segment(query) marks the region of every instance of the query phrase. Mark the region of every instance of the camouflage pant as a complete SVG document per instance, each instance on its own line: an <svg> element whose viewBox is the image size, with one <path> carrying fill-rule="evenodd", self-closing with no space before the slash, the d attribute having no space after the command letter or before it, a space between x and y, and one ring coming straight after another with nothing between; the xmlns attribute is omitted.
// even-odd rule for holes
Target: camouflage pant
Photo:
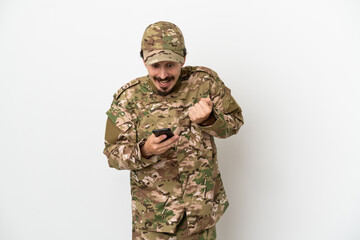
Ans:
<svg viewBox="0 0 360 240"><path fill-rule="evenodd" d="M196 233L192 235L188 235L188 230L187 225L186 216L184 216L177 227L177 228L174 234L168 233L156 232L144 231L140 231L137 229L133 229L133 235L132 239L135 240L216 240L216 230L215 226L205 230L199 233Z"/></svg>

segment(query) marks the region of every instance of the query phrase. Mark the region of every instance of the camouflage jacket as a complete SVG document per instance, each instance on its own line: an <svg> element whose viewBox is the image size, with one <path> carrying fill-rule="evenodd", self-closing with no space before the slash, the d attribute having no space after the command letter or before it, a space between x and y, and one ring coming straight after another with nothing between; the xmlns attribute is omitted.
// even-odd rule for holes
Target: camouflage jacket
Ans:
<svg viewBox="0 0 360 240"><path fill-rule="evenodd" d="M214 137L225 138L237 133L243 122L241 109L231 95L229 90L214 71L204 67L189 67L183 67L179 79L172 92L165 96L158 95L155 87L148 76L135 79L118 90L114 95L114 99L107 113L108 119L105 137L105 146L104 153L107 157L111 168L131 170L130 174L132 203L133 227L146 231L168 232L173 234L184 211L186 211L190 233L195 233L207 228L214 226L229 205L220 175L217 159L217 154ZM163 154L154 156L147 159L141 156L140 147L140 142L152 134L152 130L167 127L180 130L180 138L176 145ZM210 97L213 103L213 110L216 120L211 126L201 126L191 122L188 116L188 109L203 97Z"/></svg>

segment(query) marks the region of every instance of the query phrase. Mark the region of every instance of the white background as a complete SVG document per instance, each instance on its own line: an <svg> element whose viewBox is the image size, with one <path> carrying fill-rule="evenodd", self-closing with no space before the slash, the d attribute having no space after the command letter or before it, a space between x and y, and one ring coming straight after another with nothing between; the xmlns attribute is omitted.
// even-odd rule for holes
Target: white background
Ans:
<svg viewBox="0 0 360 240"><path fill-rule="evenodd" d="M218 141L220 167L231 206L217 226L219 240L360 240L360 206L360 105L359 89L360 73L360 2L353 0L310 0L294 1L278 0L226 1L134 1L36 0L0 0L0 98L1 102L0 135L0 240L61 240L65 239L110 240L131 238L131 221L129 173L108 168L106 158L102 153L106 114L114 92L125 83L147 73L139 57L140 43L144 29L151 23L161 20L172 21L182 29L189 54L185 65L201 65L213 68L227 85L243 110L245 123L238 135Z"/></svg>

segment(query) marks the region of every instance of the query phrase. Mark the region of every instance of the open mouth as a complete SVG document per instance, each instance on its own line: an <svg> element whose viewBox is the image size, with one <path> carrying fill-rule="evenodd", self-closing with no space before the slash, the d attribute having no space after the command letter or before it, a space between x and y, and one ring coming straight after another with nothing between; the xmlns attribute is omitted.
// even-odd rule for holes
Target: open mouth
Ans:
<svg viewBox="0 0 360 240"><path fill-rule="evenodd" d="M170 87L171 81L172 80L166 79L164 80L158 80L159 85L162 87L167 88L169 85Z"/></svg>
<svg viewBox="0 0 360 240"><path fill-rule="evenodd" d="M155 78L155 79L158 84L160 88L165 89L166 89L171 86L172 82L174 79L174 77L167 77L163 79L159 78Z"/></svg>

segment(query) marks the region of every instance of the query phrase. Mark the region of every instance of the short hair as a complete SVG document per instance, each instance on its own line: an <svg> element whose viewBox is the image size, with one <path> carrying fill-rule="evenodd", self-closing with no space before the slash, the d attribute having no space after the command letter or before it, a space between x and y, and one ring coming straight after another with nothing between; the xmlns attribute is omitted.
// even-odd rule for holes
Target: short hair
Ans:
<svg viewBox="0 0 360 240"><path fill-rule="evenodd" d="M187 51L185 47L183 50L183 57L186 57L187 53ZM140 53L141 58L144 59L143 52L143 50L141 50Z"/></svg>

